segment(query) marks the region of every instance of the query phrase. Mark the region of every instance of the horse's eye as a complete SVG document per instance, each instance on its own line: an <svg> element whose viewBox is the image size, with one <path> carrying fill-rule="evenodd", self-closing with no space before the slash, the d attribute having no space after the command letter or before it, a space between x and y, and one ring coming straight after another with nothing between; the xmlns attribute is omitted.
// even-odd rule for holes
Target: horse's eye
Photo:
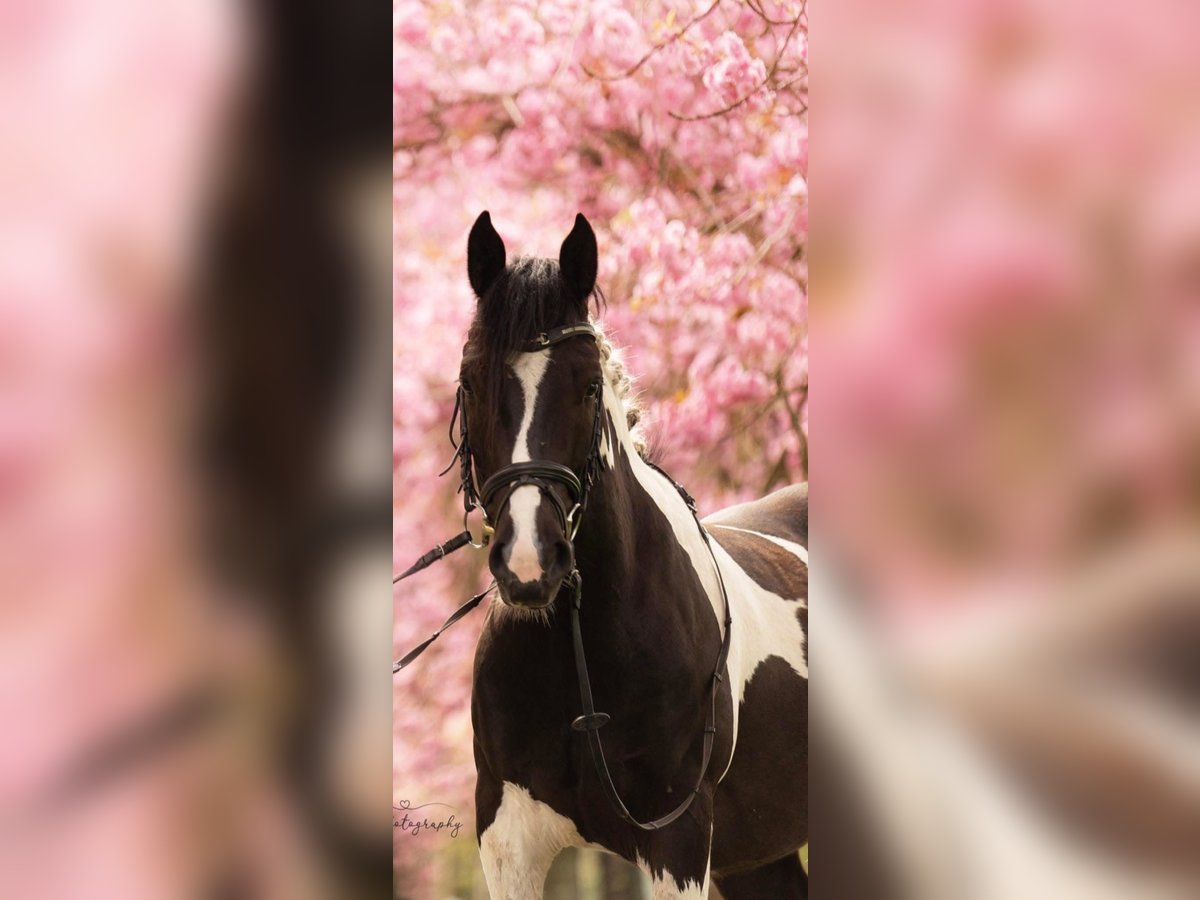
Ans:
<svg viewBox="0 0 1200 900"><path fill-rule="evenodd" d="M591 400L599 396L602 385L600 380L596 380L590 383L585 394L585 399Z"/></svg>
<svg viewBox="0 0 1200 900"><path fill-rule="evenodd" d="M459 382L463 393L468 396L473 396L474 392L473 388L468 379L465 377L460 377Z"/></svg>

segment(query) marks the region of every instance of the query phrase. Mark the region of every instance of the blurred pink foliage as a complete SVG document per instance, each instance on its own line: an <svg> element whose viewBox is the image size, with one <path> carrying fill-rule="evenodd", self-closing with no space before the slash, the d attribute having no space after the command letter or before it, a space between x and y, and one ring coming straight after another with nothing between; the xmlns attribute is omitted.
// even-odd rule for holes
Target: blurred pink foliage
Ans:
<svg viewBox="0 0 1200 900"><path fill-rule="evenodd" d="M715 3L705 8L682 2L398 2L394 3L394 554L400 567L458 528L452 480L436 478L452 452L446 436L461 349L474 306L465 271L465 240L474 216L488 208L512 255L555 256L576 211L584 211L598 232L601 256L599 283L609 300L602 321L637 377L654 453L710 510L807 477L807 25L802 2ZM468 706L470 659L481 619L450 632L412 668L395 678L395 799L448 802L469 815L473 777ZM482 561L465 554L396 588L394 638L400 652L425 637L478 582Z"/></svg>
<svg viewBox="0 0 1200 900"><path fill-rule="evenodd" d="M1112 552L1131 538L1196 522L1197 398L1197 236L1200 232L1198 73L1194 43L1200 12L1191 4L1154 4L1154 8L1080 3L958 4L936 0L889 4L852 0L821 9L820 33L829 46L818 145L823 187L835 201L822 208L817 319L824 378L836 388L821 414L828 463L820 484L838 503L823 506L822 527L863 582L887 597L891 610L937 615L969 593L1032 596L1029 587L1063 569Z"/></svg>
<svg viewBox="0 0 1200 900"><path fill-rule="evenodd" d="M879 801L891 768L896 798L923 797L885 825L894 858L942 860L942 872L890 893L927 898L1037 896L1198 896L1195 681L1152 674L1196 661L1200 532L1200 164L1200 6L1190 3L987 2L846 0L814 7L813 28L823 49L813 154L822 189L813 284L814 362L825 387L817 400L822 446L817 499L821 555L839 567L816 565L813 635L822 648L812 683L822 719L812 730L887 753L860 753L853 772L829 782L861 785ZM829 871L863 871L861 848L832 842ZM864 610L877 621L852 622Z"/></svg>
<svg viewBox="0 0 1200 900"><path fill-rule="evenodd" d="M202 211L248 46L239 16L228 3L6 3L0 11L0 118L5 124L0 160L0 714L6 734L0 750L0 895L50 898L178 896L182 869L195 884L209 846L193 820L177 813L190 784L212 784L197 752L185 766L102 766L116 774L94 793L63 785L114 740L204 676L217 656L207 591L189 527L196 507L181 431L193 398L183 384L196 377L187 309L189 273L196 268Z"/></svg>

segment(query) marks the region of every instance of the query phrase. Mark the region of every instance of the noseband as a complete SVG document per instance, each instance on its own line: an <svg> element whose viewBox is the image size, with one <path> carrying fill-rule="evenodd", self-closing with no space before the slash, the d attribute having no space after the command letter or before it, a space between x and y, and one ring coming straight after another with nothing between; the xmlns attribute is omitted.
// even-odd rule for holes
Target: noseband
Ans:
<svg viewBox="0 0 1200 900"><path fill-rule="evenodd" d="M486 481L481 492L482 505L486 510L498 494L504 494L494 515L497 521L516 489L524 485L531 485L536 487L553 502L562 529L569 539L573 538L572 521L579 510L583 491L581 481L570 468L553 462L529 461L509 465L497 472ZM569 511L557 492L550 489L554 482L566 488L572 506Z"/></svg>
<svg viewBox="0 0 1200 900"><path fill-rule="evenodd" d="M460 490L464 497L464 525L473 508L482 507L485 516L479 544L473 541L469 529L426 554L393 582L401 580L468 543L481 549L495 532L487 511L498 497L494 520L499 518L518 486L533 485L552 501L565 536L573 545L600 462L600 439L602 431L603 391L596 397L593 430L582 478L568 467L555 462L538 460L509 464L490 476L476 495L473 462L463 400L463 390L460 385L450 426L452 444L455 419L459 424L459 437L454 458L443 474L458 462L460 466ZM575 663L583 713L572 721L571 728L586 735L596 774L607 798L620 818L643 831L655 831L675 821L689 808L702 786L709 767L716 731L716 699L729 649L732 620L727 591L707 532L700 521L694 498L662 469L647 461L676 488L691 512L713 561L724 606L724 632L709 690L700 771L693 789L674 810L646 824L633 817L620 797L608 767L598 731L611 720L609 715L595 710L585 655L580 621L582 578L577 568L572 570L563 584L571 590L571 627ZM580 323L551 329L522 347L522 352L539 352L575 336L599 337L591 323ZM488 589L470 599L451 615L439 630L394 665L393 674L408 665L446 629L476 607L495 586L494 580ZM554 486L564 488L572 506L569 510Z"/></svg>

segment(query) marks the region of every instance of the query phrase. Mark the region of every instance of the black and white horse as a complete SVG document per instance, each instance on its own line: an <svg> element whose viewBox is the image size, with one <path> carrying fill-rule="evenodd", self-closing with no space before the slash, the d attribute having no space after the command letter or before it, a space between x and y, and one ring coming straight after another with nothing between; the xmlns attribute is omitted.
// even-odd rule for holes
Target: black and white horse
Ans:
<svg viewBox="0 0 1200 900"><path fill-rule="evenodd" d="M461 400L470 444L465 476L495 528L488 559L502 601L491 605L475 659L472 713L475 738L477 831L486 879L494 900L537 899L554 856L565 847L598 847L618 854L649 873L656 898L707 898L710 874L727 899L806 897L808 884L797 851L807 840L807 488L794 486L706 518L702 532L683 493L643 456L630 384L611 345L587 318L597 272L596 236L580 215L557 260L521 258L506 266L505 247L485 211L471 229L467 273L479 302L461 367ZM620 817L592 760L588 734L570 727L581 711L570 611L574 578L580 579L578 617L596 707L612 717L599 733L615 789L633 819L646 820L676 808L696 789L693 803L671 823L647 830ZM710 684L715 686L715 730L708 767L703 762ZM726 602L731 623L728 652L718 680L712 679L726 628ZM526 477L501 477L499 488L488 489L488 478L510 470Z"/></svg>

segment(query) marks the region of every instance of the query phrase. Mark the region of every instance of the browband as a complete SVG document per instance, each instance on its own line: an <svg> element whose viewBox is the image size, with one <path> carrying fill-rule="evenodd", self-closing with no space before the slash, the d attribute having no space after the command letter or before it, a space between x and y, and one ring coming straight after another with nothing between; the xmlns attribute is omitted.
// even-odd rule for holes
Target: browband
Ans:
<svg viewBox="0 0 1200 900"><path fill-rule="evenodd" d="M595 328L591 323L585 322L568 325L560 326L540 334L521 348L525 352L536 352L552 346L574 336L585 335L594 338L599 337Z"/></svg>

